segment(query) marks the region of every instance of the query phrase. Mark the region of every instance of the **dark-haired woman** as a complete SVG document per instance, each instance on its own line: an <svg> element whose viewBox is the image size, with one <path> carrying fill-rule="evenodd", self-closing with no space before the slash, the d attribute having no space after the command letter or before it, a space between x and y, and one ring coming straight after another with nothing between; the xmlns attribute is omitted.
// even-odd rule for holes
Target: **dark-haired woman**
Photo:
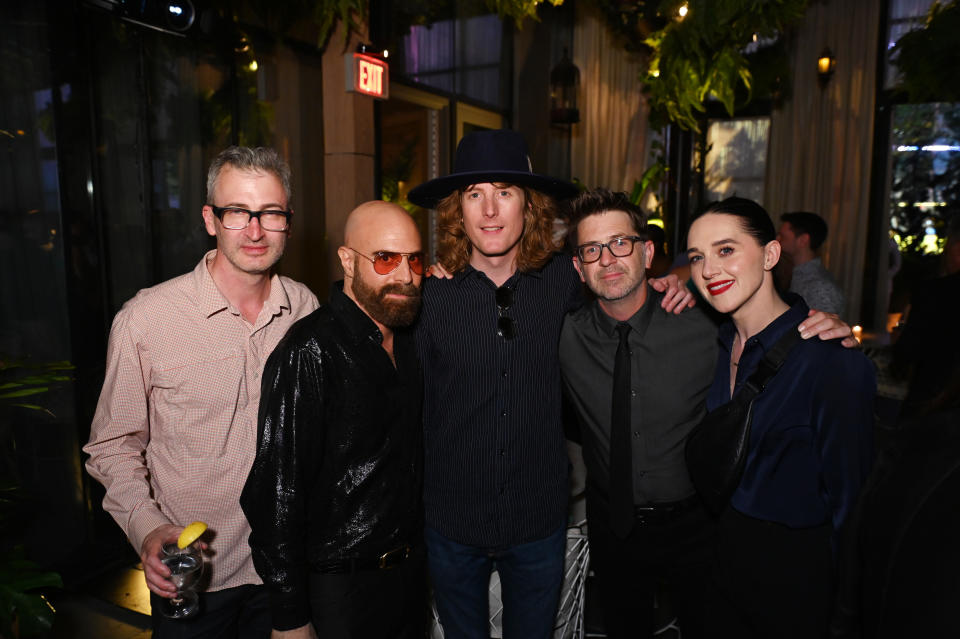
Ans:
<svg viewBox="0 0 960 639"><path fill-rule="evenodd" d="M754 402L749 452L741 481L719 522L717 582L719 599L712 625L718 636L815 638L825 636L832 610L836 536L851 510L873 459L873 403L876 384L872 365L859 351L845 349L836 341L803 340L793 346L782 367ZM706 401L710 411L725 403L754 372L767 350L808 315L807 304L796 295L785 301L775 289L772 271L781 254L771 219L760 205L742 198L730 198L710 206L692 222L687 239L692 278L699 292L713 307L731 319L720 331L721 348L715 379Z"/></svg>

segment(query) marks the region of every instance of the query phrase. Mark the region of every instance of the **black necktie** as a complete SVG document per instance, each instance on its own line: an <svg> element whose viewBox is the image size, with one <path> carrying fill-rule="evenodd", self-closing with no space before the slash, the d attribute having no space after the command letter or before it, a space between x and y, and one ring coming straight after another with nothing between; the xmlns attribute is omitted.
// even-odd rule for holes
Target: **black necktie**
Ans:
<svg viewBox="0 0 960 639"><path fill-rule="evenodd" d="M619 538L626 538L634 526L634 513L632 475L631 416L631 361L628 337L631 328L629 324L620 323L615 326L620 338L616 354L613 377L610 443L610 524L613 531Z"/></svg>

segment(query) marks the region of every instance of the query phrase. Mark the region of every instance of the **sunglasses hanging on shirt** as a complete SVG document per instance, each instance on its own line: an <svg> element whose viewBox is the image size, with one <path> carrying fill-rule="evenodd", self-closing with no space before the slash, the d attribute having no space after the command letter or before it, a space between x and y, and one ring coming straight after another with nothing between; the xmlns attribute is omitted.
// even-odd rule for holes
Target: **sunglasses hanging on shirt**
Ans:
<svg viewBox="0 0 960 639"><path fill-rule="evenodd" d="M516 325L513 319L505 314L511 307L514 301L514 290L504 285L496 288L495 295L498 315L497 326L497 331L498 335L506 340L510 340L514 338L516 334Z"/></svg>

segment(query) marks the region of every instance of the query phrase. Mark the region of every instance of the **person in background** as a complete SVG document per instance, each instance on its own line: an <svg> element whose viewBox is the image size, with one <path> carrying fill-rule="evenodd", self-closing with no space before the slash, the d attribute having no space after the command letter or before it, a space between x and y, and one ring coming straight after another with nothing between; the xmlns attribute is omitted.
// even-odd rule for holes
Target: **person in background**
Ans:
<svg viewBox="0 0 960 639"><path fill-rule="evenodd" d="M893 346L892 366L895 373L909 379L909 390L900 412L901 419L906 420L929 411L932 405L960 372L960 335L956 329L957 319L960 315L960 215L955 213L947 227L947 236L941 263L943 276L919 283L912 292L910 306L900 334Z"/></svg>
<svg viewBox="0 0 960 639"><path fill-rule="evenodd" d="M788 260L790 269L789 284L789 291L801 296L809 307L840 315L844 314L845 302L843 293L830 272L823 265L819 255L820 249L827 237L828 228L826 222L818 215L808 212L792 212L781 215L782 222L776 237L781 246L782 253Z"/></svg>
<svg viewBox="0 0 960 639"><path fill-rule="evenodd" d="M106 376L86 447L88 472L107 488L103 505L123 529L141 559L153 609L154 637L269 637L270 608L247 543L250 527L237 502L256 450L256 423L263 363L292 324L315 309L318 301L306 286L277 274L273 268L283 254L292 219L290 173L287 163L271 148L229 147L215 158L207 175L207 202L201 210L207 232L216 238L216 249L207 253L192 272L141 291L124 305L113 321L107 355ZM186 620L168 620L158 612L159 598L176 596L169 569L160 562L161 545L175 541L185 525L195 520L205 521L214 537L205 572L210 576L199 616Z"/></svg>
<svg viewBox="0 0 960 639"><path fill-rule="evenodd" d="M836 341L805 340L793 346L779 370L753 402L751 432L745 468L730 503L718 520L717 596L709 631L719 637L820 637L826 634L833 608L833 576L836 565L835 546L874 460L873 406L876 387L873 365L861 352L842 348ZM772 271L781 255L773 224L764 209L753 201L734 197L712 204L691 223L687 241L694 285L714 309L730 317L720 330L720 352L706 407L713 411L729 401L782 336L808 316L807 304L797 296L780 297L774 285Z"/></svg>

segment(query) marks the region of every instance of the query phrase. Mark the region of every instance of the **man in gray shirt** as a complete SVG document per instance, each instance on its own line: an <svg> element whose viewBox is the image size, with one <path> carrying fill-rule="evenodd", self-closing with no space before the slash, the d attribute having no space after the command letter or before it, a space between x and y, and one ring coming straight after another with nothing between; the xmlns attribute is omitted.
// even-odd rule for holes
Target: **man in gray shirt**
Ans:
<svg viewBox="0 0 960 639"><path fill-rule="evenodd" d="M792 212L781 215L782 222L777 238L781 245L783 253L793 265L790 281L789 290L801 296L809 307L840 315L844 312L845 301L843 293L831 274L823 265L819 256L819 250L827 236L828 228L826 222L818 215L808 212Z"/></svg>
<svg viewBox="0 0 960 639"><path fill-rule="evenodd" d="M660 307L660 294L647 285L646 271L653 257L653 243L646 239L643 213L623 194L600 190L584 193L571 203L571 239L576 248L573 260L578 272L597 299L568 316L560 337L560 360L565 389L580 418L584 459L587 469L587 509L592 564L604 604L604 621L607 637L650 637L654 630L654 597L661 581L669 588L686 639L703 636L703 602L712 538L712 524L697 497L686 470L683 453L686 436L705 414L704 398L711 382L717 355L716 326L698 306L675 316ZM612 408L611 390L618 344L618 323L629 325L630 371L630 450L634 516L626 536L611 523L610 503L611 471Z"/></svg>

